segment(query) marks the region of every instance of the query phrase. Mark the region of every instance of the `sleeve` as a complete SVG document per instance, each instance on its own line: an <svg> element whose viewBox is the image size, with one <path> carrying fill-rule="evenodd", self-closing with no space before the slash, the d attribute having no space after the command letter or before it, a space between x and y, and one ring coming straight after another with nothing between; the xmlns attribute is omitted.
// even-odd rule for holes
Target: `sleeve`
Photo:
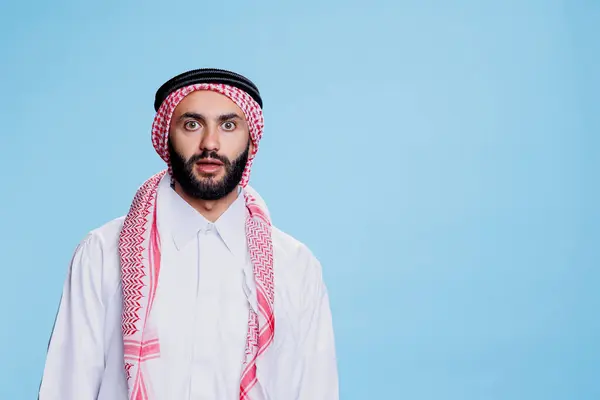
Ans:
<svg viewBox="0 0 600 400"><path fill-rule="evenodd" d="M311 257L310 268L315 275L311 286L315 289L308 291L312 298L308 302L309 308L303 352L304 356L302 371L302 381L299 400L339 400L339 389L337 363L333 323L327 287L323 280L321 266L317 258Z"/></svg>
<svg viewBox="0 0 600 400"><path fill-rule="evenodd" d="M103 333L104 329L104 307L102 301L102 249L98 239L89 234L79 245L75 251L65 280L56 318L48 347L46 360L38 400L95 400L100 386L104 365Z"/></svg>

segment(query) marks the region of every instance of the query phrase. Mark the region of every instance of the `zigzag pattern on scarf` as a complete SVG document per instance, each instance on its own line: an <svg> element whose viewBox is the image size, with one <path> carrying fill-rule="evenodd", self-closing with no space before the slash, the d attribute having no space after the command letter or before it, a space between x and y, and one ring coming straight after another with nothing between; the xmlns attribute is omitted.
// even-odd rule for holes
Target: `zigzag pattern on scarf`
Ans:
<svg viewBox="0 0 600 400"><path fill-rule="evenodd" d="M121 262L123 293L123 305L122 328L124 336L131 336L138 332L137 323L140 319L139 313L142 308L141 301L143 295L142 290L144 286L143 251L144 234L146 233L146 222L152 209L158 183L165 172L157 174L145 182L137 192L124 223L119 239L119 249Z"/></svg>

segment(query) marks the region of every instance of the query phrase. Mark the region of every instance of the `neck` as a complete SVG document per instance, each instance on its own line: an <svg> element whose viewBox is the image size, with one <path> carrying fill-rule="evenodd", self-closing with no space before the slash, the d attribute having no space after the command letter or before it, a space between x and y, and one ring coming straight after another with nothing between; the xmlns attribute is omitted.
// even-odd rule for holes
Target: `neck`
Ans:
<svg viewBox="0 0 600 400"><path fill-rule="evenodd" d="M175 182L174 187L175 192L210 222L215 222L231 205L237 198L238 194L237 188L221 199L215 200L204 200L191 197L182 190L179 183Z"/></svg>

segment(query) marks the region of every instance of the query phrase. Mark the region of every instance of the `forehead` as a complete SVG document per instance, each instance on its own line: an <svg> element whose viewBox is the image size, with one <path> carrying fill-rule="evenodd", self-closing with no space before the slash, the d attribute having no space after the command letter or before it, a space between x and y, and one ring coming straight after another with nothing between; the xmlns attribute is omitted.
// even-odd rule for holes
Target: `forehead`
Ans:
<svg viewBox="0 0 600 400"><path fill-rule="evenodd" d="M193 92L188 95L179 103L174 112L174 116L177 116L187 112L193 112L208 116L217 116L229 113L236 113L243 117L244 115L241 109L230 99L226 96L219 93L208 90L199 90Z"/></svg>

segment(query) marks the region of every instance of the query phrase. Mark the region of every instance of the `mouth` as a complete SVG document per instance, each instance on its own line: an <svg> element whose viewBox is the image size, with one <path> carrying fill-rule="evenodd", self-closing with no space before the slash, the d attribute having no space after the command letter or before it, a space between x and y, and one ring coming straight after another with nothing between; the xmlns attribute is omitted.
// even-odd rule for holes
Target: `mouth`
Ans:
<svg viewBox="0 0 600 400"><path fill-rule="evenodd" d="M217 172L223 165L221 161L213 159L204 159L199 161L195 164L197 170L202 173L208 173L208 174Z"/></svg>

